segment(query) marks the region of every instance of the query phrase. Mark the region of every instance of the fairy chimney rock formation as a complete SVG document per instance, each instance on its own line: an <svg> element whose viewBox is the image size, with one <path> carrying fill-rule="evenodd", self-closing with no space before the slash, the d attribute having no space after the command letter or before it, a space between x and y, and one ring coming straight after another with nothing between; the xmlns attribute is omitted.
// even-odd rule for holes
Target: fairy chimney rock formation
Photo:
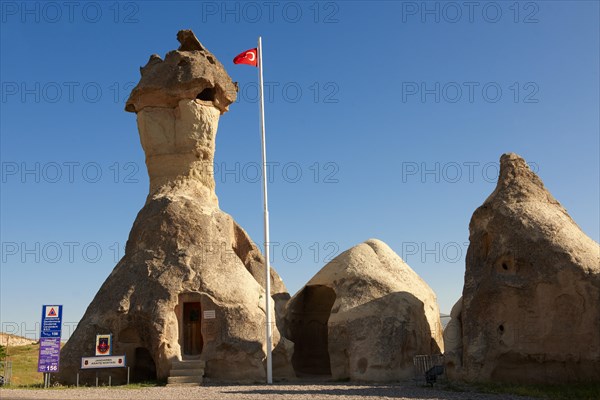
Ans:
<svg viewBox="0 0 600 400"><path fill-rule="evenodd" d="M504 154L500 160L500 174L496 189L474 213L470 223L470 243L467 254L465 280L462 302L454 319L460 326L455 327L456 332L462 331L462 341L458 341L452 350L458 352L462 347L462 357L451 357L450 373L471 381L490 381L528 383L553 383L583 381L600 381L600 246L583 232L557 200L547 190L538 176L531 171L524 159L514 154Z"/></svg>
<svg viewBox="0 0 600 400"><path fill-rule="evenodd" d="M286 337L294 342L293 366L298 376L330 375L334 379L349 379L359 381L391 381L413 378L413 356L421 354L438 354L443 351L442 334L438 304L434 292L399 256L382 241L371 239L344 252L325 266L290 300L286 309Z"/></svg>
<svg viewBox="0 0 600 400"><path fill-rule="evenodd" d="M141 80L133 90L126 104L125 110L137 113L137 120L141 143L144 149L150 181L150 195L162 188L163 192L172 191L177 188L202 199L207 203L218 205L212 168L214 159L216 133L220 115L227 111L230 104L236 100L237 86L231 79L220 62L208 51L203 47L191 31L179 31L177 37L181 44L178 50L169 52L163 61L158 55L152 55L146 66L141 68Z"/></svg>
<svg viewBox="0 0 600 400"><path fill-rule="evenodd" d="M233 218L219 209L212 168L219 117L235 99L237 88L219 61L202 46L191 31L180 31L177 37L182 46L167 54L164 60L154 54L141 70L141 79L127 102L126 111L136 112L141 144L145 152L150 184L150 192L132 227L124 255L97 293L75 331L62 350L59 380L72 384L80 367L81 356L94 356L95 334L113 334L113 354L125 354L134 380L167 379L175 362L193 360L205 361L205 376L216 380L240 382L265 379L265 294L264 259L259 249ZM291 359L293 344L280 336L278 328L273 326L273 354L274 376L292 376ZM271 269L271 294L274 299L272 313L278 317L290 296L276 272ZM124 379L122 371L112 370L113 382ZM93 380L95 371L88 373L82 372L82 382Z"/></svg>

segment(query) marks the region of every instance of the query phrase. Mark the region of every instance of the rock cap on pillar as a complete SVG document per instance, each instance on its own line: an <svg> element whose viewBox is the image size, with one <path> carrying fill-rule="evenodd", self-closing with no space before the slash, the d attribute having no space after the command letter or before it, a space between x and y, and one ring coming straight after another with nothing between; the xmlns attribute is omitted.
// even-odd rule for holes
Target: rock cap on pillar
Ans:
<svg viewBox="0 0 600 400"><path fill-rule="evenodd" d="M228 110L229 105L235 101L237 96L238 86L230 77L223 66L214 55L203 46L191 30L180 30L177 35L177 39L180 43L180 48L167 53L164 60L157 54L151 55L147 64L141 68L141 78L138 84L132 91L124 109L129 112L138 112L147 106L173 108L177 107L180 100L187 99L196 99L210 101L222 114Z"/></svg>

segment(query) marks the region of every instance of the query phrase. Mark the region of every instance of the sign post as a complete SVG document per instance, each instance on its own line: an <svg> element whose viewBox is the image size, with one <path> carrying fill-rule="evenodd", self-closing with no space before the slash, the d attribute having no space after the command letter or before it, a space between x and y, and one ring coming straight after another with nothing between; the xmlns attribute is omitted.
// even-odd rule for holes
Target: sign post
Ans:
<svg viewBox="0 0 600 400"><path fill-rule="evenodd" d="M106 356L84 357L81 358L81 369L88 369L111 368L126 368L126 355L116 355L114 356Z"/></svg>
<svg viewBox="0 0 600 400"><path fill-rule="evenodd" d="M44 387L50 387L50 374L60 371L59 370L61 335L62 317L62 305L42 305L42 314L40 336L40 345L38 363L38 372L44 373Z"/></svg>

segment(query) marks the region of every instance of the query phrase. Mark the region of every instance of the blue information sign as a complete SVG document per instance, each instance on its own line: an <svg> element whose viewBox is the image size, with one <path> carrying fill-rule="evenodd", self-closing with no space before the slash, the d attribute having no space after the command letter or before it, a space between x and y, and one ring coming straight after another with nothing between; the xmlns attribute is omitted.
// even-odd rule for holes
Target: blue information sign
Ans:
<svg viewBox="0 0 600 400"><path fill-rule="evenodd" d="M62 305L44 305L42 308L42 318L40 334L40 338L61 338L62 307Z"/></svg>
<svg viewBox="0 0 600 400"><path fill-rule="evenodd" d="M42 310L42 316L40 334L40 344L38 364L38 372L50 373L53 372L58 372L59 368L61 337L62 305L43 305Z"/></svg>
<svg viewBox="0 0 600 400"><path fill-rule="evenodd" d="M60 337L58 338L40 338L40 347L38 365L38 372L48 373L55 372L59 372L60 346Z"/></svg>

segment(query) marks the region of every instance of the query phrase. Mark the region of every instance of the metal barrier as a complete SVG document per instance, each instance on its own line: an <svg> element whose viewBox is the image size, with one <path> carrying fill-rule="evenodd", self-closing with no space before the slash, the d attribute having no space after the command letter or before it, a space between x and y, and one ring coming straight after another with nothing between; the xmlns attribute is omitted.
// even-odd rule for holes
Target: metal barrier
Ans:
<svg viewBox="0 0 600 400"><path fill-rule="evenodd" d="M418 355L413 358L415 376L414 379L417 385L423 385L427 384L432 385L437 382L444 381L445 379L444 356L440 354L436 355Z"/></svg>

